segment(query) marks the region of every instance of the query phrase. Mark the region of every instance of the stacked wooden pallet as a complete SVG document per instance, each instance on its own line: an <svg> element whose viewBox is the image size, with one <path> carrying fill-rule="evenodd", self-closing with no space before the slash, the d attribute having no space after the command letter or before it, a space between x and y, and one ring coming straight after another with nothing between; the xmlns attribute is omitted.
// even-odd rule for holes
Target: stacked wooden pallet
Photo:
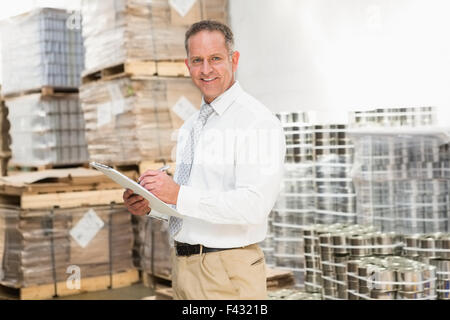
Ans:
<svg viewBox="0 0 450 320"><path fill-rule="evenodd" d="M0 179L0 246L1 285L0 292L12 294L17 298L26 299L43 299L59 296L128 285L139 280L138 271L133 267L132 252L134 240L130 215L122 204L123 189L95 170L78 168L62 170L50 170L17 175ZM126 172L131 179L137 179L137 172Z"/></svg>
<svg viewBox="0 0 450 320"><path fill-rule="evenodd" d="M85 68L82 79L81 97L86 123L86 135L91 159L114 164L134 163L149 160L162 160L169 161L173 159L176 136L176 131L189 116L196 112L199 107L201 99L200 93L188 77L189 73L184 63L186 55L184 44L184 34L191 24L203 19L214 19L223 22L227 21L228 0L200 0L180 1L158 0L154 1L134 0L95 0L83 2L81 11L83 16L83 38L86 51Z"/></svg>
<svg viewBox="0 0 450 320"><path fill-rule="evenodd" d="M82 8L83 24L83 35L86 51L85 68L84 76L113 67L126 66L129 61L145 62L147 67L151 69L149 74L168 75L161 71L168 66L171 70L173 65L166 62L185 60L184 33L190 25L203 19L211 19L226 22L228 18L228 0L193 0L183 1L161 0L90 0L83 2Z"/></svg>
<svg viewBox="0 0 450 320"><path fill-rule="evenodd" d="M130 164L148 160L162 160L171 161L176 141L174 130L184 121L176 113L184 117L184 110L188 109L189 115L196 111L201 99L200 94L188 78L165 78L157 77L143 78L127 76L107 81L96 81L81 86L80 94L85 120L87 144L91 160L111 164Z"/></svg>

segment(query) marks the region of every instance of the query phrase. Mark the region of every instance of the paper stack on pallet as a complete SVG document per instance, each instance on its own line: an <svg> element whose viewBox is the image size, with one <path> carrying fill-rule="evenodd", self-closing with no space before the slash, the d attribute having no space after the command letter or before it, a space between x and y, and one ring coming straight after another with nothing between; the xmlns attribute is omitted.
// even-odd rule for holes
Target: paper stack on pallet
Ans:
<svg viewBox="0 0 450 320"><path fill-rule="evenodd" d="M185 58L184 39L185 32L191 24L204 19L211 19L226 22L228 18L227 12L228 0L189 0L185 1L173 0L84 0L82 4L83 28L83 35L86 51L86 68L88 72L114 65L123 63L128 60L180 60Z"/></svg>
<svg viewBox="0 0 450 320"><path fill-rule="evenodd" d="M136 267L147 274L151 274L158 277L166 279L171 279L172 265L170 250L168 226L167 222L146 217L133 216L135 231L135 247L134 245L135 258L134 262Z"/></svg>
<svg viewBox="0 0 450 320"><path fill-rule="evenodd" d="M201 96L189 78L163 78L159 77L145 78L123 77L116 80L92 82L82 86L80 94L86 125L86 135L90 159L94 161L118 164L137 163L146 160L170 160L175 147L176 137L174 129L179 127L187 110L189 115L196 111L201 102Z"/></svg>
<svg viewBox="0 0 450 320"><path fill-rule="evenodd" d="M2 36L2 86L3 94L7 95L40 88L46 86L65 88L77 88L80 83L80 74L84 66L84 52L80 28L69 27L68 22L71 14L63 10L47 8L39 8L27 13L3 21Z"/></svg>
<svg viewBox="0 0 450 320"><path fill-rule="evenodd" d="M1 267L3 278L1 284L9 287L20 288L27 288L39 285L58 283L65 283L74 270L79 270L82 283L92 277L115 274L119 272L133 269L132 257L133 237L130 213L121 205L123 189L95 170L79 168L67 170L50 170L17 175L0 179L0 198L3 204L0 208L0 239L2 255ZM127 173L131 178L136 179L136 173Z"/></svg>
<svg viewBox="0 0 450 320"><path fill-rule="evenodd" d="M59 165L83 163L88 161L87 145L86 147L84 120L77 94L67 94L62 96L46 97L38 93L8 99L9 119L12 123L11 130L12 142L11 146L12 152L11 164L25 166Z"/></svg>

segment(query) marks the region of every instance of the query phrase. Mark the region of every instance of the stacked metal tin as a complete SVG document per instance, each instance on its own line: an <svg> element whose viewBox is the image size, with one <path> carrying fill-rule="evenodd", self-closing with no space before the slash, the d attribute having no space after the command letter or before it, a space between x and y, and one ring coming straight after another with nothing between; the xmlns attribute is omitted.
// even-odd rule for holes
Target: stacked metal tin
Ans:
<svg viewBox="0 0 450 320"><path fill-rule="evenodd" d="M355 225L334 224L330 225L314 225L304 231L305 244L306 270L306 276L305 287L308 292L322 292L324 299L336 300L343 299L349 299L348 292L347 262L356 259L363 257L392 255L396 253L400 244L395 234L376 232L374 227Z"/></svg>
<svg viewBox="0 0 450 320"><path fill-rule="evenodd" d="M261 242L260 241L259 245L264 254L265 258L265 262L268 267L274 267L275 265L274 248L274 235L273 226L274 212L272 211L269 216L268 221L267 237Z"/></svg>
<svg viewBox="0 0 450 320"><path fill-rule="evenodd" d="M405 244L403 250L406 257L432 265L436 268L437 284L437 298L443 300L450 300L450 234L438 233L420 235L418 234L406 236L404 240Z"/></svg>
<svg viewBox="0 0 450 320"><path fill-rule="evenodd" d="M313 129L309 122L308 114L304 112L282 112L275 114L280 121L283 127L286 140L286 156L285 163L300 163L313 161Z"/></svg>
<svg viewBox="0 0 450 320"><path fill-rule="evenodd" d="M381 258L377 257L365 257L347 261L347 267L348 271L347 275L348 297L351 300L432 300L436 299L436 267L406 258L395 256Z"/></svg>
<svg viewBox="0 0 450 320"><path fill-rule="evenodd" d="M293 271L297 287L303 288L304 284L304 259L302 231L305 226L313 223L315 206L314 183L313 142L313 135L312 128L307 122L309 116L305 113L294 112L276 114L283 126L285 132L287 149L285 168L285 174L282 183L281 191L272 213L273 217L274 251L275 265L279 268Z"/></svg>
<svg viewBox="0 0 450 320"><path fill-rule="evenodd" d="M313 185L314 167L312 163L305 163L301 164L285 164L285 176L282 183L282 190L273 210L273 221L272 223L274 235L274 251L275 265L280 268L289 270L293 272L298 287L303 287L304 283L304 258L302 230L305 226L313 223L315 205L314 200Z"/></svg>
<svg viewBox="0 0 450 320"><path fill-rule="evenodd" d="M361 127L372 126L383 127L404 126L415 127L428 126L436 123L436 112L435 107L425 106L426 107L394 108L382 108L373 110L350 112L350 125L353 127Z"/></svg>
<svg viewBox="0 0 450 320"><path fill-rule="evenodd" d="M315 171L316 211L315 223L331 224L334 223L356 223L356 196L351 176L351 171L353 164L354 148L346 133L347 129L345 125L316 125L314 128L314 149Z"/></svg>

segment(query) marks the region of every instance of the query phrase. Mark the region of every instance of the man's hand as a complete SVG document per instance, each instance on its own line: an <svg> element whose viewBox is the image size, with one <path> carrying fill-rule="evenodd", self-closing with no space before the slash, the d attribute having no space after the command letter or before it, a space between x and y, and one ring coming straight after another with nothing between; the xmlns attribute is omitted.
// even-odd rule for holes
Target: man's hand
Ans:
<svg viewBox="0 0 450 320"><path fill-rule="evenodd" d="M163 171L153 170L148 170L139 178L139 182L141 186L142 186L164 202L168 204L176 204L180 187L179 185L174 182L174 180Z"/></svg>
<svg viewBox="0 0 450 320"><path fill-rule="evenodd" d="M129 189L128 189L124 192L123 197L124 203L128 210L130 212L135 215L142 216L148 214L151 210L149 207L149 201L145 199L141 196L133 193L133 191Z"/></svg>

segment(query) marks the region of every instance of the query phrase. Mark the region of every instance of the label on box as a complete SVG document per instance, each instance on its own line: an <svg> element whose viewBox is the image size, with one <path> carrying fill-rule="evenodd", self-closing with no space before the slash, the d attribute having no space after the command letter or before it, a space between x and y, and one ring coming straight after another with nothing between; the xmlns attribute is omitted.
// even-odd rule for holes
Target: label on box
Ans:
<svg viewBox="0 0 450 320"><path fill-rule="evenodd" d="M116 115L120 114L124 112L125 108L124 98L122 94L118 84L108 85L108 90L111 98L112 110L112 115Z"/></svg>
<svg viewBox="0 0 450 320"><path fill-rule="evenodd" d="M95 236L104 226L104 222L101 220L93 209L90 209L78 222L70 231L70 234L75 241L84 249Z"/></svg>
<svg viewBox="0 0 450 320"><path fill-rule="evenodd" d="M182 96L181 97L177 102L172 108L172 111L184 121L185 121L193 114L198 110L193 106L193 105L186 97Z"/></svg>
<svg viewBox="0 0 450 320"><path fill-rule="evenodd" d="M100 127L111 122L112 120L112 109L111 105L108 101L107 103L101 104L97 106L97 126Z"/></svg>
<svg viewBox="0 0 450 320"><path fill-rule="evenodd" d="M178 14L183 17L188 13L194 4L195 4L196 0L169 0L169 3L172 8L177 11Z"/></svg>

